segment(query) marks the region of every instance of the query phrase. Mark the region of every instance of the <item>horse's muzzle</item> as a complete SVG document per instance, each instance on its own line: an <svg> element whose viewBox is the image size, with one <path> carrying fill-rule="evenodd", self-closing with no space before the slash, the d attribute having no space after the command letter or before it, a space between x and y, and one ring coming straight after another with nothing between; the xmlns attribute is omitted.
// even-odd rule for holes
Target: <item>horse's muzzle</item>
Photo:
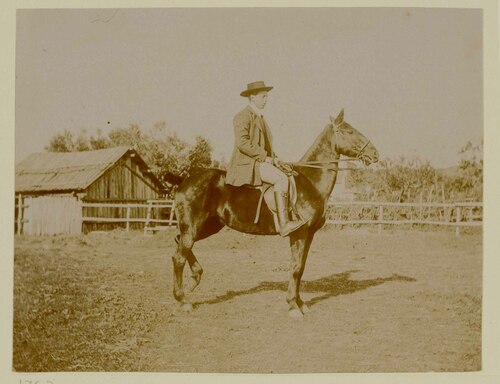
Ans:
<svg viewBox="0 0 500 384"><path fill-rule="evenodd" d="M377 151L376 151L372 154L364 153L360 156L360 160L364 163L365 166L367 166L374 163L377 163L379 159L379 155Z"/></svg>

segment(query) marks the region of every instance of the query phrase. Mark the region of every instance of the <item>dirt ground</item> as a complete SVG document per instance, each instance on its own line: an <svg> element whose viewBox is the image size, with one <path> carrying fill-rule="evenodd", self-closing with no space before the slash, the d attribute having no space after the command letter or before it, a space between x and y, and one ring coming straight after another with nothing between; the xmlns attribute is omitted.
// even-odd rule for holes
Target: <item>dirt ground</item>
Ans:
<svg viewBox="0 0 500 384"><path fill-rule="evenodd" d="M302 320L288 318L285 296L288 279L289 252L287 239L252 236L225 229L218 234L196 244L194 251L205 271L200 286L188 296L196 309L190 313L180 312L172 294L172 262L174 229L150 237L137 232L117 231L76 236L17 237L15 245L14 299L14 370L19 371L134 371L292 373L305 372L413 372L479 370L481 366L482 236L480 230L456 236L451 229L429 229L385 230L379 236L375 229L361 228L342 229L331 227L319 232L313 242L302 284L302 296L312 309Z"/></svg>

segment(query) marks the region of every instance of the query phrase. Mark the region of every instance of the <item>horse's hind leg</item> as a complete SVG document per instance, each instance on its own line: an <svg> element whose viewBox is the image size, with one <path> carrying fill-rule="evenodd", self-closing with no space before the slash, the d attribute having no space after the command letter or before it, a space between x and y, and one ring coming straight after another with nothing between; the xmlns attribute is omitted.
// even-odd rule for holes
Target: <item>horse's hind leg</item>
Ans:
<svg viewBox="0 0 500 384"><path fill-rule="evenodd" d="M188 311L192 309L191 304L187 303L185 299L185 295L183 289L183 273L186 260L187 260L193 273L193 278L195 281L195 285L192 289L199 284L203 271L192 251L192 249L194 242L191 236L187 234L182 234L176 237L177 249L173 257L172 256L174 271L174 297L180 304L182 309Z"/></svg>

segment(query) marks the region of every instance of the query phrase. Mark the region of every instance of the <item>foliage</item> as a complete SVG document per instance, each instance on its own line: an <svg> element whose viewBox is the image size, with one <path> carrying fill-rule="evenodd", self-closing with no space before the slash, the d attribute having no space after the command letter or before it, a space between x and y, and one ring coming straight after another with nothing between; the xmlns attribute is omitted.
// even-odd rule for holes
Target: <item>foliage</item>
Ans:
<svg viewBox="0 0 500 384"><path fill-rule="evenodd" d="M224 170L227 170L228 166L228 162L226 158L223 156L219 159L213 160L213 167L216 168Z"/></svg>
<svg viewBox="0 0 500 384"><path fill-rule="evenodd" d="M206 139L201 136L197 136L195 144L188 152L188 157L189 165L188 172L195 167L207 168L211 166L212 162L211 155L212 149L210 143Z"/></svg>
<svg viewBox="0 0 500 384"><path fill-rule="evenodd" d="M189 174L194 168L207 168L221 163L212 161L212 148L208 140L200 135L195 138L195 143L191 144L180 138L174 133L168 133L165 122L157 123L150 129L145 131L137 124L131 124L125 128L113 128L106 137L101 130L97 129L95 134L89 137L86 130L81 130L76 136L71 132L66 130L53 136L45 149L52 152L68 152L94 150L119 146L127 146L135 148L149 166L152 172L162 180L164 175L168 173L179 175Z"/></svg>
<svg viewBox="0 0 500 384"><path fill-rule="evenodd" d="M447 169L437 169L431 165L429 161L421 159L417 157L409 158L402 156L392 159L385 159L379 162L375 167L367 169L358 169L349 173L347 181L348 186L357 191L361 199L372 199L388 201L445 201L471 200L482 201L483 172L482 145L474 145L469 142L459 150L461 158L458 166Z"/></svg>
<svg viewBox="0 0 500 384"><path fill-rule="evenodd" d="M71 131L65 129L62 133L58 133L52 137L46 149L53 152L63 152L86 151L92 149L90 144L86 137L86 130L81 130L76 138Z"/></svg>
<svg viewBox="0 0 500 384"><path fill-rule="evenodd" d="M482 141L479 145L474 145L469 141L460 149L461 158L459 166L460 172L458 176L453 181L452 187L458 191L460 191L464 194L470 196L482 196L483 182L483 161L482 157L483 149L483 145Z"/></svg>
<svg viewBox="0 0 500 384"><path fill-rule="evenodd" d="M363 169L352 172L349 176L349 185L353 188L362 191L365 195L367 194L391 201L396 200L400 202L414 198L422 192L436 184L438 177L436 170L432 167L430 163L417 157L409 159L403 156L393 159L386 159L379 162L375 169Z"/></svg>

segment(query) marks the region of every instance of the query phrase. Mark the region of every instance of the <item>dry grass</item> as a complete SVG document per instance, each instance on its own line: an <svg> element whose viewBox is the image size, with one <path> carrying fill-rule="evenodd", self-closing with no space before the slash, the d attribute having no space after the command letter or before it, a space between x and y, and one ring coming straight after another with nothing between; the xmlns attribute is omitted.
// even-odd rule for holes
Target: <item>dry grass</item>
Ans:
<svg viewBox="0 0 500 384"><path fill-rule="evenodd" d="M450 230L384 231L379 237L375 230L361 229L341 230L330 228L318 233L311 250L302 287L303 297L313 310L301 322L289 319L284 298L287 284L289 255L287 240L274 237L257 237L226 230L196 245L195 252L205 271L200 287L190 295L196 310L189 314L179 312L172 295L172 276L173 230L150 237L134 232L117 231L78 236L19 237L15 243L14 318L14 370L19 371L168 371L201 372L403 372L479 370L481 366L481 296L482 240L480 232L470 231L456 238Z"/></svg>

